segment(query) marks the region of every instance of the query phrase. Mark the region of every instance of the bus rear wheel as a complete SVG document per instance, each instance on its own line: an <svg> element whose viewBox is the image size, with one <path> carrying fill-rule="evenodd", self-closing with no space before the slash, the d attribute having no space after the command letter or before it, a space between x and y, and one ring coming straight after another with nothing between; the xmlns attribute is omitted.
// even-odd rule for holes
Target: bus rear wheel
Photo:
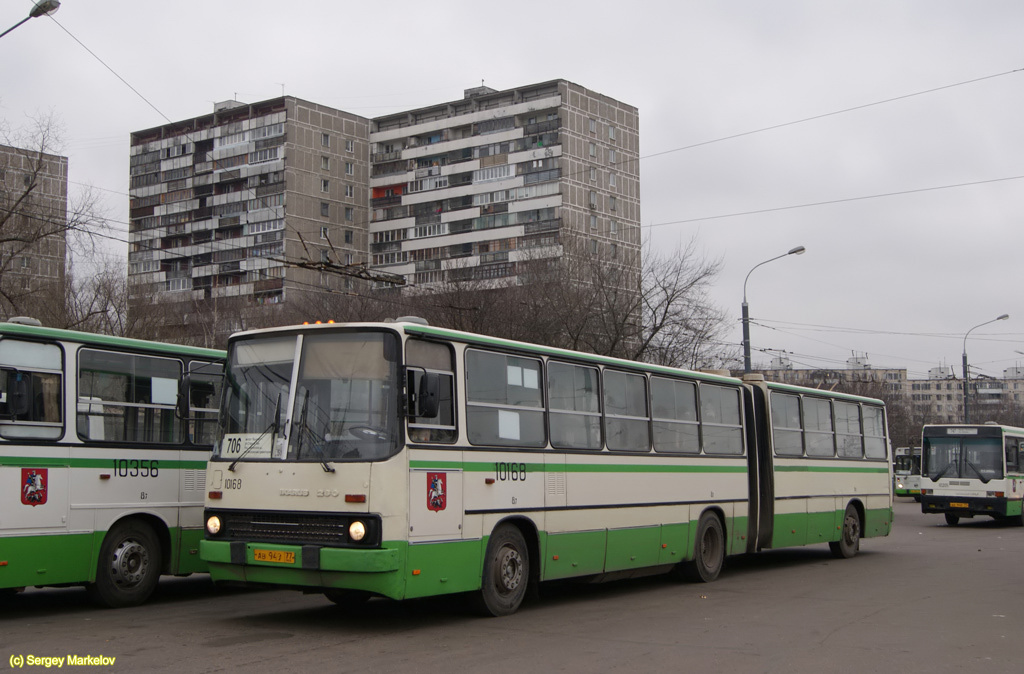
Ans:
<svg viewBox="0 0 1024 674"><path fill-rule="evenodd" d="M509 525L502 525L493 532L489 540L483 567L482 586L476 601L478 610L485 615L498 617L512 614L519 608L525 596L530 577L529 554L525 539L516 527Z"/></svg>
<svg viewBox="0 0 1024 674"><path fill-rule="evenodd" d="M725 540L723 527L717 516L712 513L704 513L699 521L695 540L694 557L693 561L682 563L679 569L683 578L696 582L712 582L717 579L724 563L725 553Z"/></svg>
<svg viewBox="0 0 1024 674"><path fill-rule="evenodd" d="M116 524L106 535L101 546L97 569L96 582L88 587L89 594L94 601L111 608L117 608L139 605L149 598L156 586L161 572L161 549L156 537L149 526L141 522L127 521Z"/></svg>
<svg viewBox="0 0 1024 674"><path fill-rule="evenodd" d="M945 520L948 526L955 526L958 524L960 517L955 514L946 512L948 513L944 513Z"/></svg>
<svg viewBox="0 0 1024 674"><path fill-rule="evenodd" d="M837 558L853 558L859 550L859 543L861 536L861 521L856 507L851 503L846 508L842 526L840 539L829 543L832 555Z"/></svg>

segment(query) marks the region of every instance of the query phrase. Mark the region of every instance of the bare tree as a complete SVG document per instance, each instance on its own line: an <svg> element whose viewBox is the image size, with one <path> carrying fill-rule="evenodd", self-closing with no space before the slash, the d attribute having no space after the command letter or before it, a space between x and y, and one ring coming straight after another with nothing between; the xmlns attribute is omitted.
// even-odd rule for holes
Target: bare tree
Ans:
<svg viewBox="0 0 1024 674"><path fill-rule="evenodd" d="M85 255L95 252L98 244L96 237L107 228L96 194L90 189L81 190L68 202L68 159L57 154L60 147L60 128L54 114L33 118L27 127L12 130L6 123L0 125L0 263L0 314L7 317L20 314L39 316L54 327L69 327L76 321L67 302L70 296L66 271L69 249Z"/></svg>

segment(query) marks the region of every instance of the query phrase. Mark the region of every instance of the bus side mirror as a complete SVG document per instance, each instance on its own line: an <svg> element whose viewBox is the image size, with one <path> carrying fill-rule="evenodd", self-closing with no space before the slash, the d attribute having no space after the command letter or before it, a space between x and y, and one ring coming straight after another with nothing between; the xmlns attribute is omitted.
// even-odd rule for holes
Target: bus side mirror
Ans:
<svg viewBox="0 0 1024 674"><path fill-rule="evenodd" d="M191 410L190 405L191 376L185 373L179 382L176 404L176 416L180 419L184 420L189 419Z"/></svg>
<svg viewBox="0 0 1024 674"><path fill-rule="evenodd" d="M6 389L5 394L6 408L6 414L12 418L27 415L31 408L31 401L28 376L13 368L3 368L6 375Z"/></svg>
<svg viewBox="0 0 1024 674"><path fill-rule="evenodd" d="M440 385L440 376L436 373L428 372L424 372L420 379L416 397L416 411L415 416L419 417L432 418L437 416L439 411Z"/></svg>

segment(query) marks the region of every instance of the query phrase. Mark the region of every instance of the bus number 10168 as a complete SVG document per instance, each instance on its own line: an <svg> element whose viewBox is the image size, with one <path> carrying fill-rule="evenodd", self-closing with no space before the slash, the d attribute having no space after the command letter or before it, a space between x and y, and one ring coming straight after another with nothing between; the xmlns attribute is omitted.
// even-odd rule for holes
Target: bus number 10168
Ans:
<svg viewBox="0 0 1024 674"><path fill-rule="evenodd" d="M525 463L518 463L494 462L495 472L495 476L496 480L501 481L511 480L512 481L526 481L527 468Z"/></svg>

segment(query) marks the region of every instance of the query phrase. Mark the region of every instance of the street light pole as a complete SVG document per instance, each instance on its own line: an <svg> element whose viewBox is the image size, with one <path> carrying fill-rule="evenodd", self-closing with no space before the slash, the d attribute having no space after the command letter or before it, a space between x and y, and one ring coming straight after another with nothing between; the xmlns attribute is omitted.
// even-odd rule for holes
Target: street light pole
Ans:
<svg viewBox="0 0 1024 674"><path fill-rule="evenodd" d="M772 261L794 254L798 255L803 254L806 250L804 246L798 246L783 254L764 261L754 266L748 273L745 278L743 288L743 301L741 309L743 340L744 364L744 373L751 373L751 354L749 328L749 312L746 291L746 285L751 273L757 268Z"/></svg>
<svg viewBox="0 0 1024 674"><path fill-rule="evenodd" d="M0 34L1 38L29 20L35 18L46 15L52 15L60 6L59 0L39 0L33 7L28 16Z"/></svg>
<svg viewBox="0 0 1024 674"><path fill-rule="evenodd" d="M963 398L964 412L963 414L964 424L970 424L969 403L970 398L969 387L969 372L968 359L966 349L967 338L972 331L977 328L1001 320L1005 320L1009 318L1009 314L1003 314L996 318L975 326L968 330L964 337L963 344L962 364L963 372L963 387L964 385Z"/></svg>

